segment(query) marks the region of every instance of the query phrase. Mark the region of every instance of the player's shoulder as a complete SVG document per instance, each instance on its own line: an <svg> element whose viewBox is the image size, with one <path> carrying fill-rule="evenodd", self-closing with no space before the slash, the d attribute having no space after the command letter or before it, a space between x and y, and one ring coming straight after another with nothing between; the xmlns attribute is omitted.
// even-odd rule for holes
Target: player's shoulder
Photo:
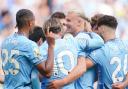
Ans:
<svg viewBox="0 0 128 89"><path fill-rule="evenodd" d="M74 38L73 35L69 33L67 34L66 34L62 40L64 40L66 43L73 44L76 42L75 36Z"/></svg>
<svg viewBox="0 0 128 89"><path fill-rule="evenodd" d="M1 48L5 47L6 45L10 44L10 42L14 39L12 39L14 34L10 35L7 37L2 41Z"/></svg>
<svg viewBox="0 0 128 89"><path fill-rule="evenodd" d="M89 38L90 38L88 33L86 32L80 32L74 37L77 38L86 38L84 37Z"/></svg>
<svg viewBox="0 0 128 89"><path fill-rule="evenodd" d="M28 48L28 50L37 49L39 48L37 44L35 42L28 39L25 41L28 41L24 43L24 48Z"/></svg>
<svg viewBox="0 0 128 89"><path fill-rule="evenodd" d="M26 37L22 35L16 35L15 38L18 43L18 45L17 46L21 48L27 49L31 49L37 47L38 47L36 43L33 41L32 41Z"/></svg>
<svg viewBox="0 0 128 89"><path fill-rule="evenodd" d="M73 39L74 38L72 34L68 33L64 35L63 39Z"/></svg>

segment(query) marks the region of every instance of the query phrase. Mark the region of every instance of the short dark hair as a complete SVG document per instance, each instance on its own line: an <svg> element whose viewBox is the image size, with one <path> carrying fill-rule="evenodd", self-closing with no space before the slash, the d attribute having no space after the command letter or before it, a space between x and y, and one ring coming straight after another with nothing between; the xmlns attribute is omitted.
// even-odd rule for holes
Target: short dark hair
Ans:
<svg viewBox="0 0 128 89"><path fill-rule="evenodd" d="M33 30L33 33L29 35L29 39L35 42L38 42L41 37L43 42L44 41L46 40L46 39L42 28L38 26L35 26Z"/></svg>
<svg viewBox="0 0 128 89"><path fill-rule="evenodd" d="M99 19L97 23L97 25L98 27L102 25L105 25L110 27L116 29L118 24L117 19L113 16L105 15Z"/></svg>
<svg viewBox="0 0 128 89"><path fill-rule="evenodd" d="M46 33L49 28L49 33L50 31L56 34L60 32L61 32L62 28L62 25L59 19L55 18L51 18L47 20L44 24L43 29L45 33Z"/></svg>
<svg viewBox="0 0 128 89"><path fill-rule="evenodd" d="M16 24L17 22L16 26L19 28L22 28L27 25L27 22L30 21L31 21L35 19L34 14L32 13L33 12L27 9L22 9L18 11L16 15Z"/></svg>
<svg viewBox="0 0 128 89"><path fill-rule="evenodd" d="M52 18L65 19L66 17L64 13L62 12L56 12L52 14L51 17Z"/></svg>
<svg viewBox="0 0 128 89"><path fill-rule="evenodd" d="M96 26L99 19L105 15L103 14L95 14L95 15L91 17L91 24L92 28Z"/></svg>

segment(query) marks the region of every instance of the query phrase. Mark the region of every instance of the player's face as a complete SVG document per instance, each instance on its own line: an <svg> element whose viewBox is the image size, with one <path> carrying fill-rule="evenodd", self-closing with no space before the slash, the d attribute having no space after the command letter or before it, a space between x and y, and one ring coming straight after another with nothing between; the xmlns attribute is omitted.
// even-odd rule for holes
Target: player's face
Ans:
<svg viewBox="0 0 128 89"><path fill-rule="evenodd" d="M75 28L76 29L78 22L76 18L76 15L72 13L70 13L66 16L67 24L67 31L70 33L74 33Z"/></svg>
<svg viewBox="0 0 128 89"><path fill-rule="evenodd" d="M66 23L67 25L66 19L60 19L60 21L63 27L62 34L63 36L66 32L67 30L67 26Z"/></svg>

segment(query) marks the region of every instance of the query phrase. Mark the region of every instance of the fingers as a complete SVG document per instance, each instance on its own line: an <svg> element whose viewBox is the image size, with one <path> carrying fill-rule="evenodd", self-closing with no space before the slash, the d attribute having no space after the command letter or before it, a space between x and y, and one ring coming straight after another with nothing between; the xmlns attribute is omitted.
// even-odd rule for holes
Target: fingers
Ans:
<svg viewBox="0 0 128 89"><path fill-rule="evenodd" d="M55 36L56 35L52 32L50 31L49 33L49 26L46 33L46 37L49 37L54 38Z"/></svg>
<svg viewBox="0 0 128 89"><path fill-rule="evenodd" d="M49 36L53 38L55 37L55 34L53 32L49 32Z"/></svg>
<svg viewBox="0 0 128 89"><path fill-rule="evenodd" d="M46 31L46 36L48 36L50 32L49 31L49 26Z"/></svg>
<svg viewBox="0 0 128 89"><path fill-rule="evenodd" d="M121 85L117 83L116 84L112 84L112 89L123 89Z"/></svg>

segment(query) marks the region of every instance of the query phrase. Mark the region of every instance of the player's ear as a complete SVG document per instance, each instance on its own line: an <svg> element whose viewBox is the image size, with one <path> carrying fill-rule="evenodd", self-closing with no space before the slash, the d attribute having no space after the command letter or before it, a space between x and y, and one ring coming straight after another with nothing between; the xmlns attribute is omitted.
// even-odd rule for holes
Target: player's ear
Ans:
<svg viewBox="0 0 128 89"><path fill-rule="evenodd" d="M32 21L28 21L27 24L30 28L31 27L34 25L34 22Z"/></svg>
<svg viewBox="0 0 128 89"><path fill-rule="evenodd" d="M26 24L29 28L31 25L30 26L30 21L27 21Z"/></svg>

